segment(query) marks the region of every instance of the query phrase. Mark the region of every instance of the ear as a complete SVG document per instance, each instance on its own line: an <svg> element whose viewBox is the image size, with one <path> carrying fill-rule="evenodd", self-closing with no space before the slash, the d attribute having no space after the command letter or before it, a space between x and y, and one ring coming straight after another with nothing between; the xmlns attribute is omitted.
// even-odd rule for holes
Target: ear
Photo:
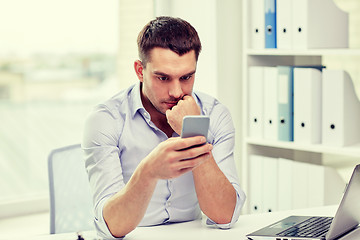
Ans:
<svg viewBox="0 0 360 240"><path fill-rule="evenodd" d="M142 81L143 83L143 71L144 69L141 61L140 60L136 60L134 63L134 66L135 72L137 76L141 83Z"/></svg>

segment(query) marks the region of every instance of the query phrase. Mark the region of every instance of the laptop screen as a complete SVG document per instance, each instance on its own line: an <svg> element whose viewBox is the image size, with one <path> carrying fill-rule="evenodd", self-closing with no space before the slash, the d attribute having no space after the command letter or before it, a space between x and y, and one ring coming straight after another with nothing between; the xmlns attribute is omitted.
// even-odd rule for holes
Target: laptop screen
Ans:
<svg viewBox="0 0 360 240"><path fill-rule="evenodd" d="M360 198L359 200L360 192L360 165L357 165L354 170L338 209L336 213L328 233L326 239L329 240L334 239L359 225L360 217Z"/></svg>

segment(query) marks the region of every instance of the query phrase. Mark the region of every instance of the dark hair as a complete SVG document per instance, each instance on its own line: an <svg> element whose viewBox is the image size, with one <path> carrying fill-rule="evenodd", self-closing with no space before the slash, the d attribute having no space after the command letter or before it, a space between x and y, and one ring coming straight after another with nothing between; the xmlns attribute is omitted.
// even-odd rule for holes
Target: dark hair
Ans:
<svg viewBox="0 0 360 240"><path fill-rule="evenodd" d="M198 60L198 57L201 50L201 43L198 35L196 31L187 21L177 18L162 16L163 17L158 17L147 24L138 35L137 43L138 45L139 57L142 62L144 67L149 60L149 54L152 49L156 47L164 48L169 49L174 52L181 56L186 53L190 52L191 50L195 51L196 60Z"/></svg>

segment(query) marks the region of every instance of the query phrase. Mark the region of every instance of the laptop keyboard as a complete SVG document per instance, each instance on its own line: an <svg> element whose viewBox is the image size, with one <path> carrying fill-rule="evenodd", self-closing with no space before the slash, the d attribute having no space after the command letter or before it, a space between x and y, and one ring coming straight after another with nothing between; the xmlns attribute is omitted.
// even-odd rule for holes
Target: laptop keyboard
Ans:
<svg viewBox="0 0 360 240"><path fill-rule="evenodd" d="M294 237L321 238L325 237L325 236L329 229L332 221L333 217L313 217L309 219L308 219L281 232L277 234L279 236Z"/></svg>

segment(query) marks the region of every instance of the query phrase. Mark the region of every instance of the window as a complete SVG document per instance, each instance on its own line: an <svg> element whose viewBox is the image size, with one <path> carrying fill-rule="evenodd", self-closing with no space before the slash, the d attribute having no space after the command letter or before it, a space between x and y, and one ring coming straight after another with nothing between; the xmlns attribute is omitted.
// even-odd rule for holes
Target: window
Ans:
<svg viewBox="0 0 360 240"><path fill-rule="evenodd" d="M94 105L114 94L119 88L119 82L117 78L117 67L119 32L119 0L91 0L52 0L16 0L6 1L0 0L0 147L0 205L15 200L27 200L40 198L48 199L47 157L52 149L81 142L84 118Z"/></svg>

